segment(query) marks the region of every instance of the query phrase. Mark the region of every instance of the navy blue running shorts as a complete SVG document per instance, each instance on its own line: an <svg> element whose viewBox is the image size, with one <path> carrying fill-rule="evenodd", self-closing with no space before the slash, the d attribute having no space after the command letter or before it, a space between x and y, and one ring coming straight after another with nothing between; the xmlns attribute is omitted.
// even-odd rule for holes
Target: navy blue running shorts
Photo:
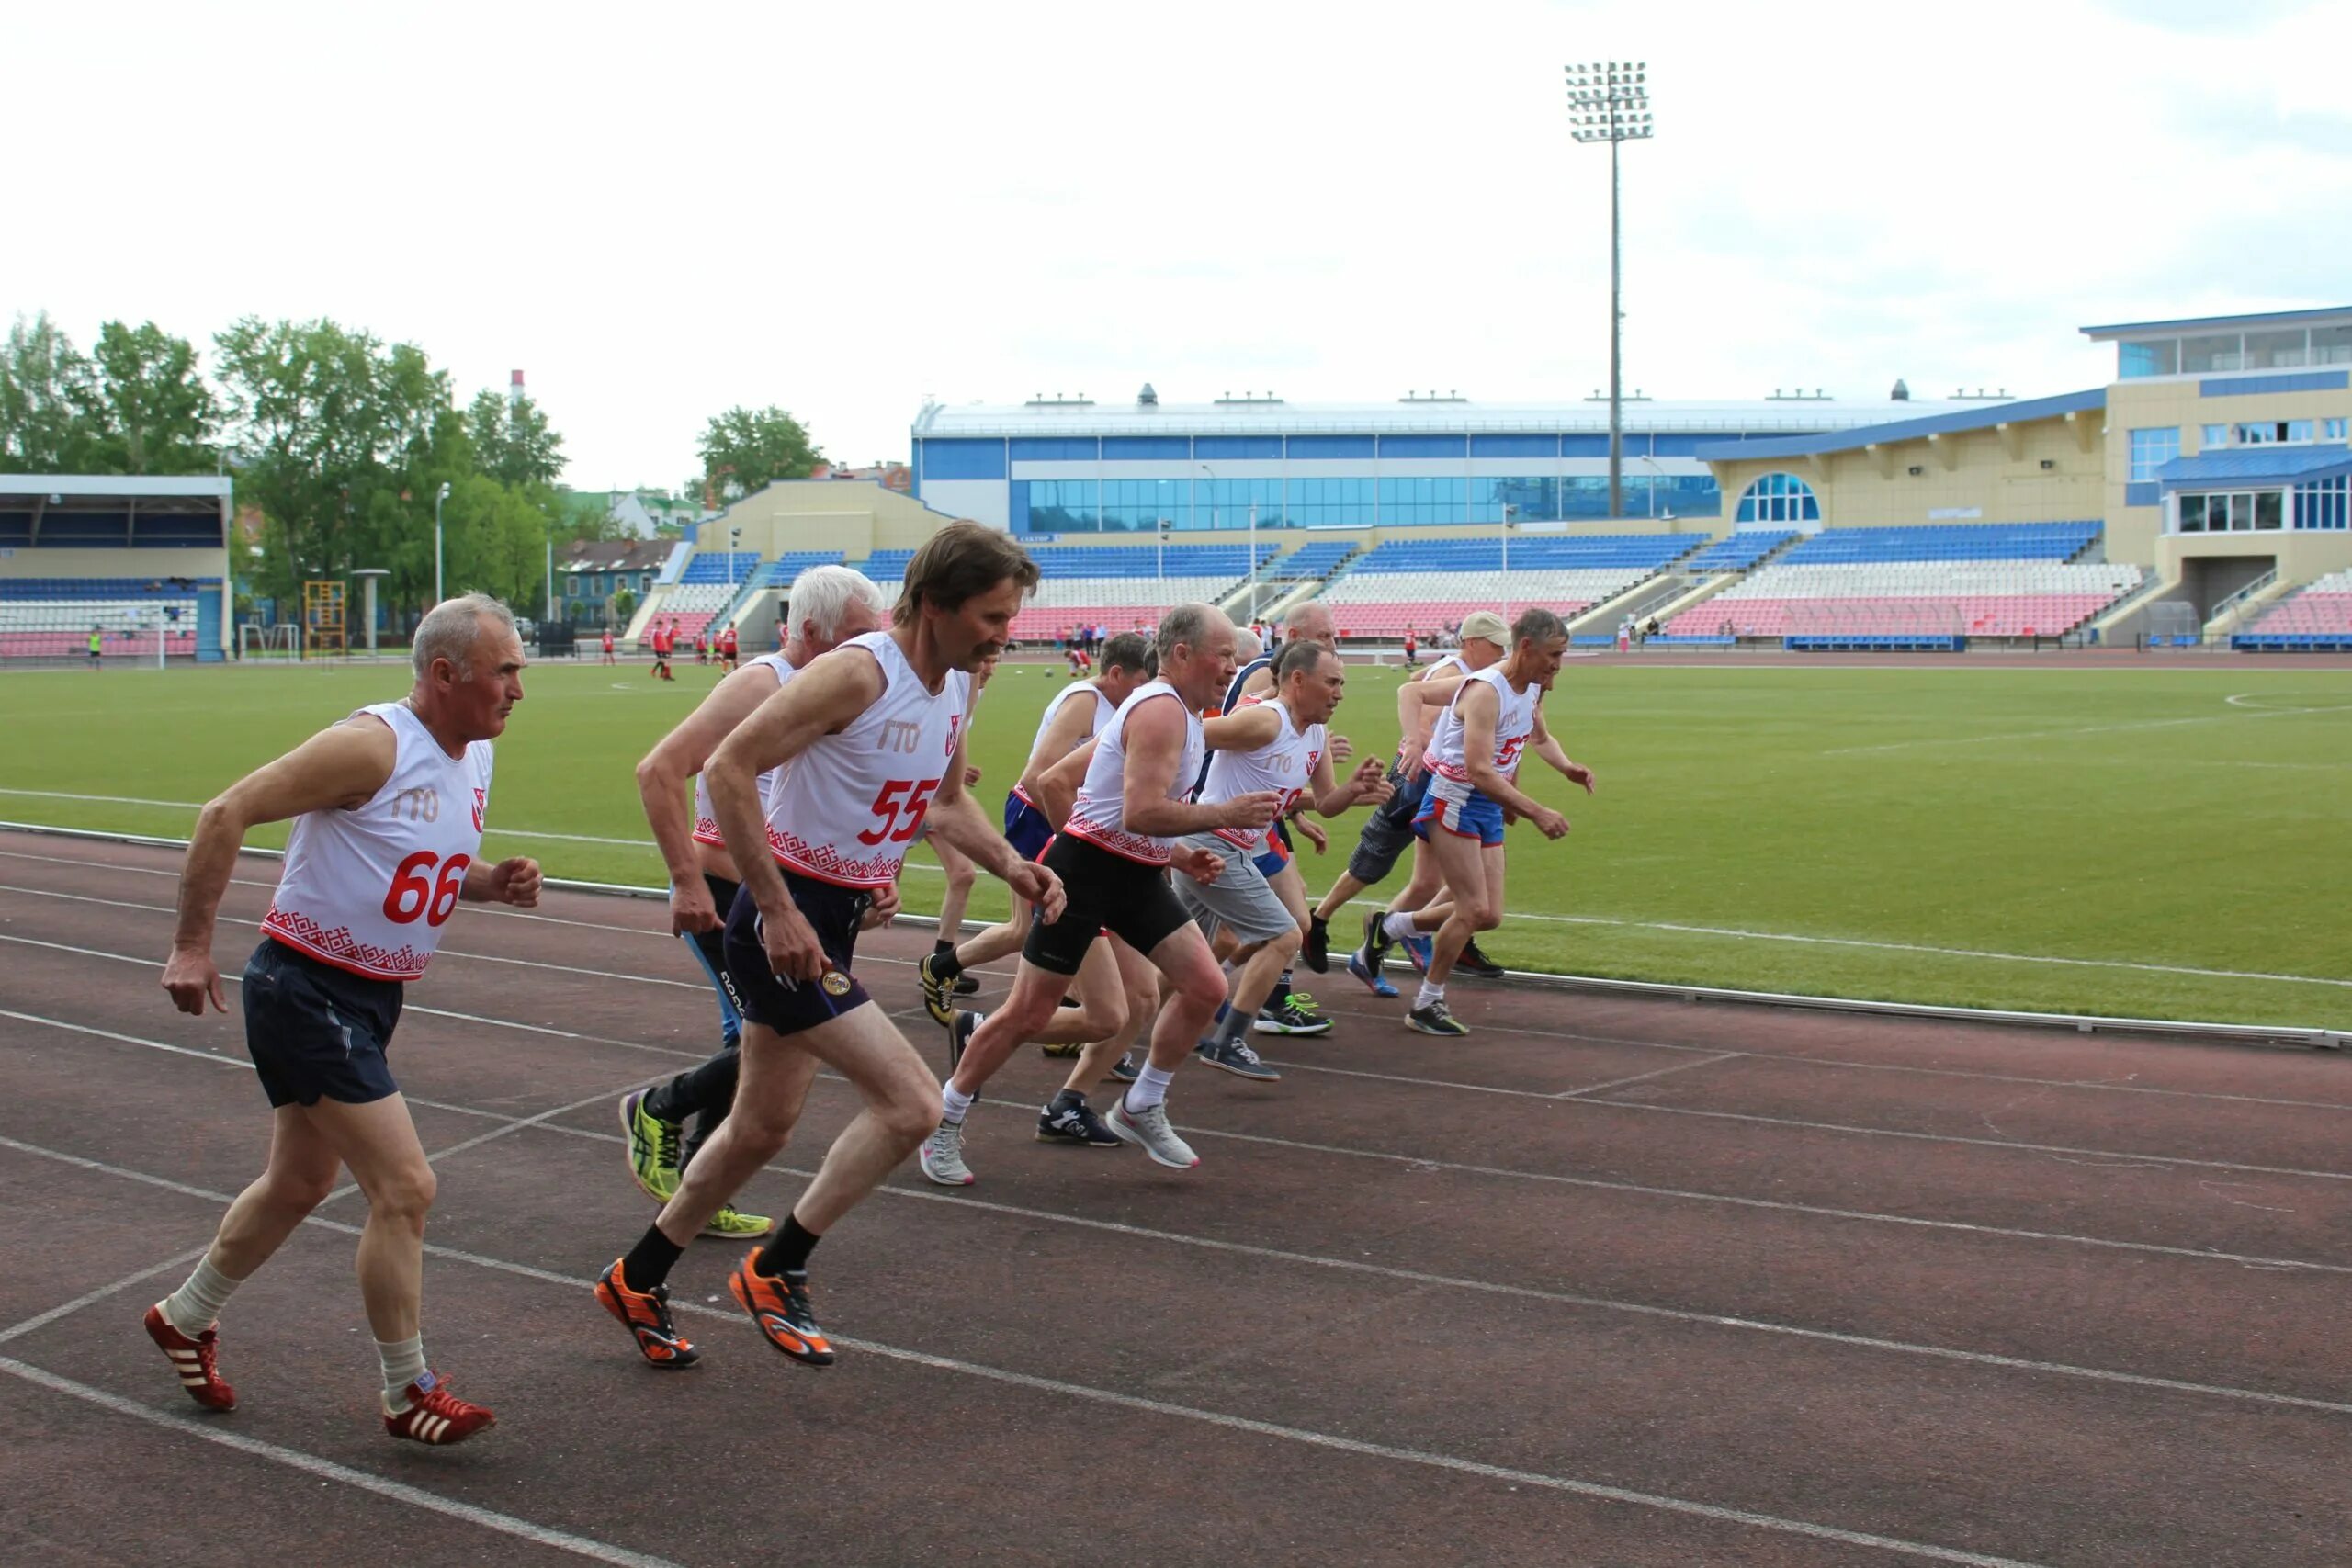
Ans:
<svg viewBox="0 0 2352 1568"><path fill-rule="evenodd" d="M271 1106L312 1105L322 1098L341 1103L366 1104L399 1092L384 1055L402 1009L403 983L362 976L316 959L266 937L254 951L243 972L243 998L248 1050Z"/></svg>
<svg viewBox="0 0 2352 1568"><path fill-rule="evenodd" d="M851 971L859 922L871 903L872 894L783 871L784 880L797 909L813 928L828 963L818 981L793 981L773 973L763 940L759 908L749 888L740 890L729 913L724 934L725 971L743 1017L783 1036L811 1030L871 1000Z"/></svg>

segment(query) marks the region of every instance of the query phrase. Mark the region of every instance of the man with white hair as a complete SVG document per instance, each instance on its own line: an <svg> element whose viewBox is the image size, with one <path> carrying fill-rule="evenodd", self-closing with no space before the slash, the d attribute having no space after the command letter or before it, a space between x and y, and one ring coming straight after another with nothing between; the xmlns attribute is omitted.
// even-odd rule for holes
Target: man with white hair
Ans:
<svg viewBox="0 0 2352 1568"><path fill-rule="evenodd" d="M725 973L722 927L741 880L715 818L701 771L720 741L799 671L841 644L880 627L889 609L880 586L845 566L821 565L806 569L792 581L787 597L788 637L781 652L759 656L724 679L638 765L637 781L650 827L669 870L673 932L684 939L718 994L722 1047L704 1063L659 1086L625 1096L619 1110L631 1174L649 1197L667 1204L695 1154L726 1119L740 1075L741 1010ZM768 1216L740 1213L730 1203L722 1205L703 1228L706 1235L738 1238L763 1235L774 1226ZM792 1058L801 1096L815 1074L815 1058ZM870 924L895 913L895 887L868 915ZM690 779L695 810L686 809Z"/></svg>
<svg viewBox="0 0 2352 1568"><path fill-rule="evenodd" d="M369 1203L357 1250L357 1278L382 1371L381 1416L390 1436L434 1444L458 1443L494 1423L490 1410L456 1398L426 1364L420 1333L424 1231L436 1180L385 1057L408 981L421 977L459 900L535 906L542 879L536 862L519 857L487 865L478 860L492 768L492 742L521 697L525 656L511 612L487 596L469 595L437 604L420 623L413 645L413 684L405 700L366 706L233 784L203 808L183 867L176 929L162 983L181 1012L228 1010L211 950L218 910L246 833L262 823L294 819L277 887L242 979L248 1049L274 1115L266 1168L231 1205L206 1255L184 1285L146 1312L145 1327L191 1398L208 1410L233 1409L236 1394L218 1371L217 1318L234 1291L278 1248L348 1169Z"/></svg>

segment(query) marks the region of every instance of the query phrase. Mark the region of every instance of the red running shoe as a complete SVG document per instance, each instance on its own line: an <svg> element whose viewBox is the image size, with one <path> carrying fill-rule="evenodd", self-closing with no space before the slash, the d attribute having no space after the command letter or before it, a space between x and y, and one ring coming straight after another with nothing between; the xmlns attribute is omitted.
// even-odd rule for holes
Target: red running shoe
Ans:
<svg viewBox="0 0 2352 1568"><path fill-rule="evenodd" d="M456 1444L495 1424L492 1411L456 1398L430 1370L402 1391L408 1404L399 1414L387 1413L383 1418L389 1435L435 1445Z"/></svg>
<svg viewBox="0 0 2352 1568"><path fill-rule="evenodd" d="M669 1314L667 1287L657 1286L651 1292L639 1292L628 1287L622 1271L625 1259L617 1259L600 1277L594 1289L597 1301L630 1331L644 1358L657 1368L680 1369L695 1364L700 1355L691 1342L675 1329Z"/></svg>
<svg viewBox="0 0 2352 1568"><path fill-rule="evenodd" d="M748 1253L729 1277L730 1291L772 1346L801 1363L817 1367L831 1365L836 1358L829 1342L814 1321L805 1271L789 1271L779 1277L761 1273L752 1267L760 1248Z"/></svg>
<svg viewBox="0 0 2352 1568"><path fill-rule="evenodd" d="M178 1331L164 1314L161 1301L147 1310L143 1325L153 1342L165 1353L187 1394L199 1405L209 1410L227 1411L235 1408L235 1391L217 1373L217 1327L209 1327L194 1338Z"/></svg>

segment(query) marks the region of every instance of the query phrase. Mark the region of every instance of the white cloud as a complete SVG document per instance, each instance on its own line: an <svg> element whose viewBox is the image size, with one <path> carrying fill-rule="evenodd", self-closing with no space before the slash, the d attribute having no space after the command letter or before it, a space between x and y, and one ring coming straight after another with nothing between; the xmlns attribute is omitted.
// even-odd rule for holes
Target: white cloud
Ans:
<svg viewBox="0 0 2352 1568"><path fill-rule="evenodd" d="M2107 363L2074 329L2138 316L2332 303L2352 234L2352 130L2332 66L2352 40L2352 4L2216 7L2079 0L1937 8L1867 6L1204 4L1173 9L1091 5L643 7L17 7L0 25L16 124L45 128L13 161L17 238L0 255L0 310L51 309L82 339L116 315L203 337L241 313L322 314L422 343L469 393L518 366L569 439L577 485L679 480L703 418L733 401L789 405L840 458L899 456L922 396L1004 401L1055 389L1123 400L1148 378L1171 401L1269 387L1295 399L1386 398L1430 385L1496 400L1580 396L1606 378L1606 153L1567 141L1561 63L1618 51L1647 58L1660 134L1625 150L1627 380L1662 397L1750 396L1794 384L1876 396L1899 374L1922 396L1977 384L2050 392L2101 380Z"/></svg>

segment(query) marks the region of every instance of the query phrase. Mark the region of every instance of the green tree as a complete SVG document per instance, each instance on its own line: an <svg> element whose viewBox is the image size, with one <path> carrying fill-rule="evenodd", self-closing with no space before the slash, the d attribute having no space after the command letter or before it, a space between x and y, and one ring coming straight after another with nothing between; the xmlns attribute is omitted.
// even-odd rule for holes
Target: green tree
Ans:
<svg viewBox="0 0 2352 1568"><path fill-rule="evenodd" d="M774 480L805 479L823 457L805 428L786 410L772 405L756 411L738 406L710 419L698 444L705 485L718 498L753 494Z"/></svg>
<svg viewBox="0 0 2352 1568"><path fill-rule="evenodd" d="M218 401L198 373L197 352L187 340L167 334L151 321L133 329L119 321L104 324L90 362L94 372L80 393L88 435L86 459L93 471L134 475L185 474L210 469L218 457L210 440L218 415Z"/></svg>
<svg viewBox="0 0 2352 1568"><path fill-rule="evenodd" d="M309 576L342 577L356 567L386 567L394 604L421 603L432 593L432 500L439 483L471 476L475 458L460 416L451 408L448 380L415 344L392 344L323 319L301 322L245 318L216 336L224 411L249 460L237 477L240 500L260 506L266 523L256 584L263 592L285 596Z"/></svg>
<svg viewBox="0 0 2352 1568"><path fill-rule="evenodd" d="M638 604L639 595L633 588L622 585L611 593L608 600L608 624L614 626L616 633L627 626Z"/></svg>
<svg viewBox="0 0 2352 1568"><path fill-rule="evenodd" d="M90 434L86 411L91 377L90 366L44 310L28 322L18 314L0 353L0 468L25 473L81 472L86 465Z"/></svg>
<svg viewBox="0 0 2352 1568"><path fill-rule="evenodd" d="M526 397L512 400L487 388L476 396L466 413L467 428L481 471L507 485L552 485L564 468L563 440L542 412Z"/></svg>

